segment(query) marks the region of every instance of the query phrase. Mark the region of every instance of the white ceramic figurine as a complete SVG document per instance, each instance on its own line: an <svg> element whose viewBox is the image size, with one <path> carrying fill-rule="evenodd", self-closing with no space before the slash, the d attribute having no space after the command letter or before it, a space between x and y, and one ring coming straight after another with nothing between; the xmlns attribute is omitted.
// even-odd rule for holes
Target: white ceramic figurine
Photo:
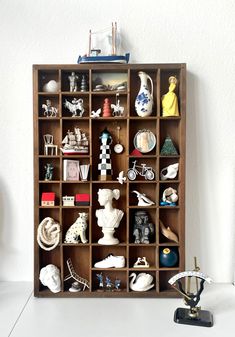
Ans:
<svg viewBox="0 0 235 337"><path fill-rule="evenodd" d="M52 264L48 264L47 266L43 267L40 271L39 279L43 285L48 287L52 293L57 293L61 291L61 287L60 270L56 266Z"/></svg>

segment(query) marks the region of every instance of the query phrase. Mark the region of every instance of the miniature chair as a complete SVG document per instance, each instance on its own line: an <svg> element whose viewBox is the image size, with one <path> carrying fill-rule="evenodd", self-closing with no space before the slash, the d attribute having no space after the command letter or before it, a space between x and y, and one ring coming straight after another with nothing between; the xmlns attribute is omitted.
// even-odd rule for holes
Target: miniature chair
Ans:
<svg viewBox="0 0 235 337"><path fill-rule="evenodd" d="M49 155L49 151L47 150L51 149L50 155L54 155L54 148L55 150L55 154L57 157L58 150L58 146L54 144L53 143L53 136L49 134L46 134L43 136L44 140L44 153L45 155Z"/></svg>
<svg viewBox="0 0 235 337"><path fill-rule="evenodd" d="M83 290L84 291L86 287L89 289L89 282L85 279L81 277L76 273L72 264L72 262L70 258L66 261L69 271L70 274L65 277L64 281L66 281L71 278L80 283L84 285Z"/></svg>

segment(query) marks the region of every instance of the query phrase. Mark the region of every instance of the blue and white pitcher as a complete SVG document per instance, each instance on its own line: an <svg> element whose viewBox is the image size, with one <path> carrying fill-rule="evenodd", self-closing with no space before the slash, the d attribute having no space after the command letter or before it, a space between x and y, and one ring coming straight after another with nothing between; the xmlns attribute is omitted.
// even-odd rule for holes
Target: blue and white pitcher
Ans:
<svg viewBox="0 0 235 337"><path fill-rule="evenodd" d="M146 117L152 114L153 102L153 83L151 78L149 75L142 71L141 71L137 74L140 78L141 82L140 89L135 101L135 108L138 116L142 117ZM151 93L150 91L147 82L149 80L151 84Z"/></svg>

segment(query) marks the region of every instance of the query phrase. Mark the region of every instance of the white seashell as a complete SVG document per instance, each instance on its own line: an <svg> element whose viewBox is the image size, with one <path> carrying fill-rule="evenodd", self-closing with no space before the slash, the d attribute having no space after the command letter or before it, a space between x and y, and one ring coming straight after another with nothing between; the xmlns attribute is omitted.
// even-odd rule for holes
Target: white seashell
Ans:
<svg viewBox="0 0 235 337"><path fill-rule="evenodd" d="M162 169L160 174L161 178L161 180L174 179L177 175L179 167L179 164L177 163L170 165L169 166Z"/></svg>
<svg viewBox="0 0 235 337"><path fill-rule="evenodd" d="M55 81L55 80L51 80L43 86L43 91L46 92L57 92L59 88L59 86L58 82Z"/></svg>

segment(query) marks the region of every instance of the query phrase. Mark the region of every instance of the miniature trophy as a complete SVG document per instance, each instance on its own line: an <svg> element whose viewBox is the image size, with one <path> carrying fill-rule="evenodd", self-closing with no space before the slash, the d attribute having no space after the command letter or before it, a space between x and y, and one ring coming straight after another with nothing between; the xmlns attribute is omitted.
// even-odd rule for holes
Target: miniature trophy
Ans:
<svg viewBox="0 0 235 337"><path fill-rule="evenodd" d="M111 153L110 146L112 143L112 139L111 135L107 129L106 127L101 134L99 138L100 138L101 142L100 151L101 149L100 157L99 155L100 161L98 165L99 179L100 180L111 180L112 178L113 171L112 170L111 157Z"/></svg>
<svg viewBox="0 0 235 337"><path fill-rule="evenodd" d="M46 172L45 171L45 176L44 180L47 181L51 181L53 178L53 172L54 168L52 164L51 163L47 163L44 167L44 168Z"/></svg>
<svg viewBox="0 0 235 337"><path fill-rule="evenodd" d="M213 327L213 316L209 311L203 310L196 305L199 303L201 294L204 289L204 282L212 283L212 279L198 271L201 269L197 265L197 261L195 256L194 261L195 265L195 269L190 271L185 271L177 274L171 278L168 282L173 288L183 296L185 304L190 307L189 309L183 308L177 308L174 314L174 322L181 324L192 325L208 327ZM191 280L193 276L196 280L196 291L193 292L191 288ZM182 279L186 279L186 282L182 282ZM199 285L199 279L200 281L200 288Z"/></svg>
<svg viewBox="0 0 235 337"><path fill-rule="evenodd" d="M154 226L153 224L149 222L149 218L148 213L144 210L138 210L140 211L136 211L134 217L135 220L134 225L133 235L135 238L134 244L135 243L144 243L149 244L151 235L153 235L154 231Z"/></svg>
<svg viewBox="0 0 235 337"><path fill-rule="evenodd" d="M68 76L68 77L70 84L70 92L74 92L78 91L78 87L77 83L79 79L79 76L74 73L76 72L72 72L70 76Z"/></svg>
<svg viewBox="0 0 235 337"><path fill-rule="evenodd" d="M113 236L116 228L118 228L124 213L122 210L116 209L112 207L112 202L113 198L118 200L120 196L120 190L116 189L112 190L108 189L99 189L98 194L98 201L101 206L104 206L104 209L96 210L96 216L98 220L98 227L102 227L102 231L104 235L103 238L99 239L98 243L104 245L115 245L119 243L119 240Z"/></svg>
<svg viewBox="0 0 235 337"><path fill-rule="evenodd" d="M164 117L168 117L175 116L173 117L179 116L178 103L178 99L175 93L174 94L175 87L176 89L177 80L175 76L171 76L170 78L169 76L169 90L167 94L163 95L162 100L162 116Z"/></svg>

